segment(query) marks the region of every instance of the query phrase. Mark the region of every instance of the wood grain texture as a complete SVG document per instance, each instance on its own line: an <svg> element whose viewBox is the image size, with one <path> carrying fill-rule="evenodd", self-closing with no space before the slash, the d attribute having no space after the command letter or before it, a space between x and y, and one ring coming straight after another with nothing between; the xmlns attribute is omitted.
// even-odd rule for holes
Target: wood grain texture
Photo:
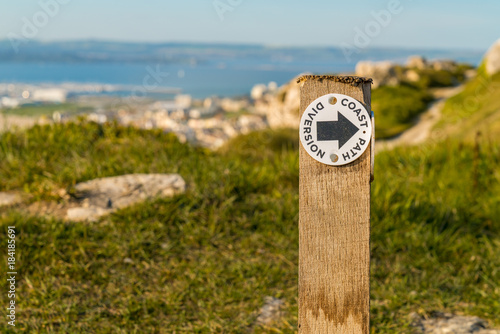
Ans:
<svg viewBox="0 0 500 334"><path fill-rule="evenodd" d="M370 176L371 150L370 145L361 157L352 163L344 166L330 166L319 163L309 156L304 148L300 145L300 162L299 265L299 333L330 334L369 334L370 262ZM371 87L369 82L360 83L356 86L326 78L316 77L309 77L301 82L300 109L300 116L311 102L323 95L330 93L338 93L348 95L363 103L367 110L371 111Z"/></svg>

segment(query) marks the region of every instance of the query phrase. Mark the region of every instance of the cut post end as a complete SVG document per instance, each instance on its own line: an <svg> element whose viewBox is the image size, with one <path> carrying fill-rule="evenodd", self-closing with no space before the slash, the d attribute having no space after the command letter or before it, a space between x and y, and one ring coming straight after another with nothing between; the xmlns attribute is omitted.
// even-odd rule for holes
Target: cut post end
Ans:
<svg viewBox="0 0 500 334"><path fill-rule="evenodd" d="M308 80L316 80L320 81L327 80L349 84L353 86L357 86L364 83L369 83L369 84L373 83L373 79L371 78L352 76L347 76L325 75L303 75L297 79L297 83L304 82Z"/></svg>

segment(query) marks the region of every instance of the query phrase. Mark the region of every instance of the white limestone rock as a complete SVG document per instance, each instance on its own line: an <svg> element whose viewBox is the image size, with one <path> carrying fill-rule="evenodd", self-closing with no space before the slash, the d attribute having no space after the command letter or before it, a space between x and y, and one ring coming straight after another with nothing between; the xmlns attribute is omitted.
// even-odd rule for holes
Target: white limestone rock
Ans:
<svg viewBox="0 0 500 334"><path fill-rule="evenodd" d="M493 44L486 54L484 58L485 65L487 74L491 76L499 72L500 72L500 39Z"/></svg>
<svg viewBox="0 0 500 334"><path fill-rule="evenodd" d="M282 128L286 127L297 128L299 125L299 120L300 87L297 82L298 76L286 84L277 89L274 94L270 94L266 96L266 99L255 101L255 112L266 117L267 122L271 128Z"/></svg>
<svg viewBox="0 0 500 334"><path fill-rule="evenodd" d="M376 62L368 61L361 61L356 64L355 72L356 76L372 78L373 79L373 83L372 87L375 88L382 86L391 86L398 85L400 81L397 75L396 69L396 65L389 61Z"/></svg>
<svg viewBox="0 0 500 334"><path fill-rule="evenodd" d="M427 61L424 57L416 55L417 56L411 56L407 59L407 63L406 64L408 68L411 68L424 69L428 66L428 62Z"/></svg>
<svg viewBox="0 0 500 334"><path fill-rule="evenodd" d="M460 316L447 313L436 312L431 318L423 318L416 314L412 314L410 318L413 318L413 326L418 329L421 333L430 334L500 334L500 330L494 329L488 329L488 322L476 316Z"/></svg>

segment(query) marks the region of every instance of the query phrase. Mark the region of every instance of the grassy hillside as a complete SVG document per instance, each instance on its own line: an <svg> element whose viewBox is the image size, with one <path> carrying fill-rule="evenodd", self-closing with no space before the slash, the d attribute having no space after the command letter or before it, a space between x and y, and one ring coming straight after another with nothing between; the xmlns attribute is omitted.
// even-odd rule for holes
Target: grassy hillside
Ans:
<svg viewBox="0 0 500 334"><path fill-rule="evenodd" d="M237 138L217 153L180 144L173 136L156 131L143 131L118 126L83 123L36 127L24 133L5 133L0 138L0 190L22 188L36 199L59 201L57 190L88 179L134 172L179 172L189 184L188 193L169 199L158 199L120 211L96 223L75 223L25 216L21 210L14 209L2 212L0 233L5 234L7 225L15 225L18 232L19 312L20 330L36 333L294 333L297 329L298 193L298 143L295 131L265 131ZM486 143L474 145L451 140L437 145L379 153L376 159L376 176L372 190L372 325L374 333L409 333L408 313L441 310L477 315L500 323L500 239L498 219L500 215L500 156L499 147ZM266 295L285 299L286 316L270 328L254 328L254 323ZM6 305L6 294L0 294L0 304ZM6 292L6 282L1 280L0 289ZM0 260L6 264L5 251Z"/></svg>
<svg viewBox="0 0 500 334"><path fill-rule="evenodd" d="M448 100L443 110L443 117L437 128L445 134L455 137L470 139L475 136L478 131L484 134L498 134L500 131L500 98L500 72L491 77L485 74L484 67L478 68L478 74L474 79L467 83L462 92Z"/></svg>
<svg viewBox="0 0 500 334"><path fill-rule="evenodd" d="M465 64L459 64L452 70L437 70L430 68L423 69L411 68L407 68L400 66L395 68L401 84L396 86L384 86L374 89L372 93L372 110L374 110L376 121L376 135L377 139L385 139L393 137L401 133L409 128L414 124L416 117L426 110L434 99L433 95L431 92L433 88L451 87L459 84L465 82L465 72L473 67L469 65ZM408 81L405 72L412 71L420 78L416 81Z"/></svg>

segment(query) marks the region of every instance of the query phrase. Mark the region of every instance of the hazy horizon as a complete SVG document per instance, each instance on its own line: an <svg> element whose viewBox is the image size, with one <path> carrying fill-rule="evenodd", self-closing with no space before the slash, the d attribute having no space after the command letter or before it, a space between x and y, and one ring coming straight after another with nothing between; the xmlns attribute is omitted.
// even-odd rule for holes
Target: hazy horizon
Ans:
<svg viewBox="0 0 500 334"><path fill-rule="evenodd" d="M80 38L58 39L33 39L26 42L31 43L39 43L41 44L86 42L105 43L154 45L175 44L198 45L242 46L249 46L275 48L298 48L303 49L312 48L310 49L318 48L322 49L333 48L340 49L343 45L325 45L287 44L259 43L228 41L229 42L219 41L187 40L179 40L143 41L137 40L97 38ZM385 45L381 46L375 45L366 47L366 50L418 50L441 51L454 51L477 52L485 52L489 47L485 49L480 48L452 47L427 47L411 46ZM9 38L0 38L0 42L9 42Z"/></svg>
<svg viewBox="0 0 500 334"><path fill-rule="evenodd" d="M404 48L485 50L499 38L498 32L490 28L497 24L497 14L500 10L500 3L492 0L484 0L480 6L464 0L434 2L430 0L415 1L407 0L391 0L381 3L363 0L353 3L321 0L309 5L297 0L280 0L270 3L263 1L226 0L171 2L152 0L147 3L141 3L129 0L100 2L96 0L81 2L70 0L40 0L35 2L9 2L2 4L3 11L0 39L13 38L36 39L48 41L100 39L118 41L138 41L144 43L171 41L276 45L281 46L328 47L337 46L391 48Z"/></svg>

